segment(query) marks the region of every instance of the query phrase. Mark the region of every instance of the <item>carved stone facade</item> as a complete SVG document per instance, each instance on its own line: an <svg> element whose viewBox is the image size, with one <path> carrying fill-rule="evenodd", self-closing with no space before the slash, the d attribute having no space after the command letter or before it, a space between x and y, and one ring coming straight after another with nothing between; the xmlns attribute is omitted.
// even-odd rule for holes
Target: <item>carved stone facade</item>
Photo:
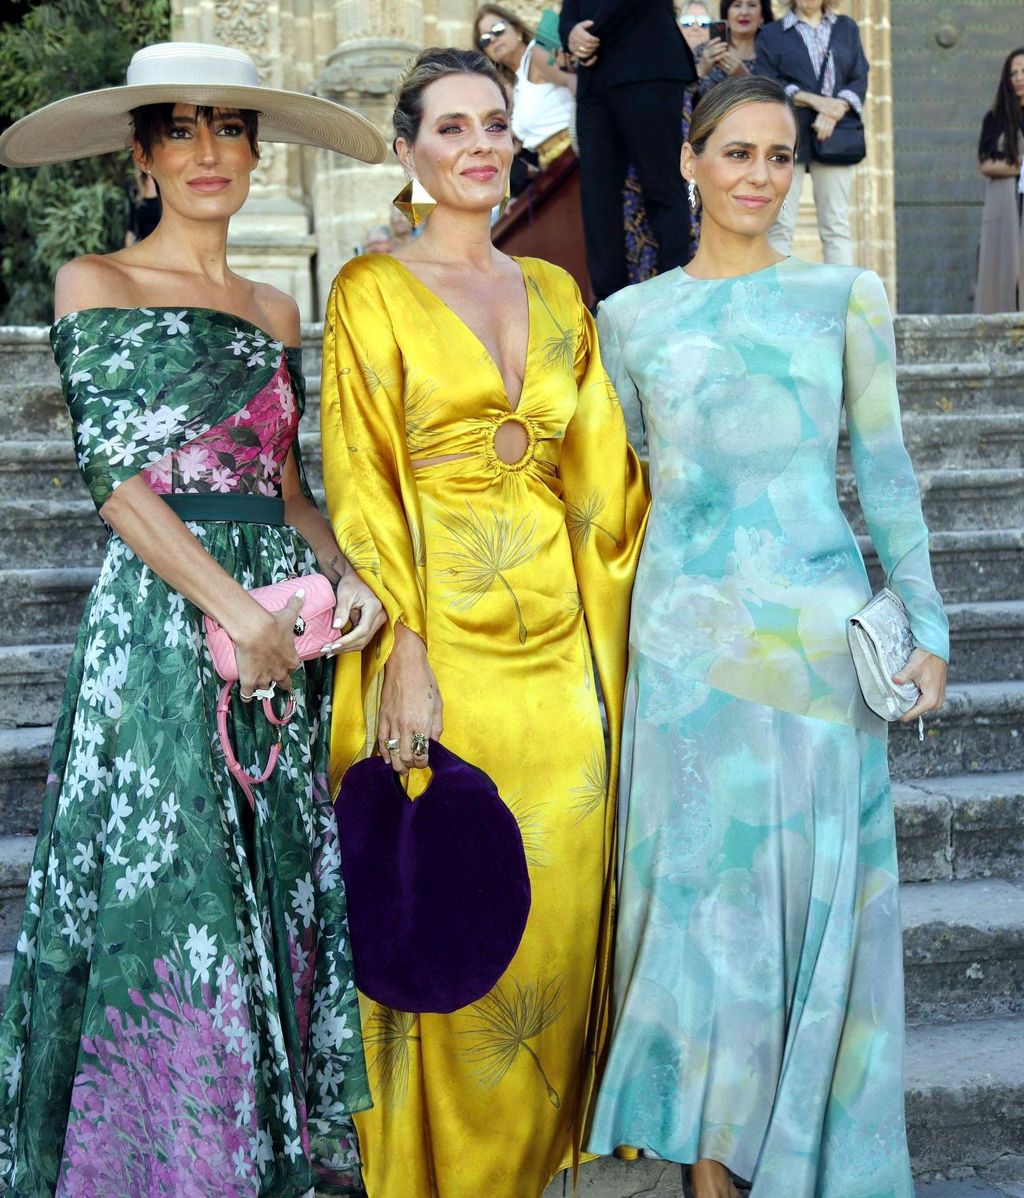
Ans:
<svg viewBox="0 0 1024 1198"><path fill-rule="evenodd" d="M475 0L173 0L175 36L185 40L214 41L238 47L254 57L264 81L278 87L310 92L342 102L366 115L390 141L389 121L393 84L406 61L423 45L471 45ZM402 186L403 174L394 159L373 168L325 152L283 145L267 147L253 182L251 198L232 225L231 261L241 272L275 283L298 298L304 319L316 319L336 270L362 245L368 225L387 220L391 198ZM848 0L844 8L859 21L872 72L867 109L868 159L856 169L852 209L853 232L858 262L879 272L894 295L896 255L893 192L892 83L890 44L890 0ZM809 187L801 204L795 251L806 257L820 257ZM520 0L514 5L526 17L536 19L544 0Z"/></svg>

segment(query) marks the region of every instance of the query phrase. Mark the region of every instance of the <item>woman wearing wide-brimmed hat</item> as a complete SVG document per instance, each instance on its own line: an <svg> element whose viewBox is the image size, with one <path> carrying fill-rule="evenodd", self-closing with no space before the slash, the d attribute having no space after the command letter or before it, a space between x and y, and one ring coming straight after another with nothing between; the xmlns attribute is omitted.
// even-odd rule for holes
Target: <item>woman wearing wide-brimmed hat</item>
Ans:
<svg viewBox="0 0 1024 1198"><path fill-rule="evenodd" d="M371 162L383 159L384 142L361 117L325 100L260 87L252 60L237 50L179 43L151 46L135 54L125 86L67 98L27 116L0 137L0 163L37 165L133 147L135 160L159 185L163 218L147 240L109 255L80 258L59 271L51 339L71 417L79 467L111 536L75 647L54 742L28 899L0 1041L0 1176L19 1197L299 1196L314 1186L328 1193L359 1192L358 1161L349 1115L369 1104L347 945L345 902L326 776L333 654L364 647L383 620L381 604L345 561L304 480L296 432L304 401L297 306L274 288L241 278L226 265L227 223L246 198L260 138L321 146ZM254 811L225 766L214 712L220 684L203 644L203 614L222 624L236 646L239 685L227 725L241 764L263 766L277 736L252 693L289 689L296 705L273 773L256 791ZM246 591L317 570L337 584L336 629L319 658L300 666L292 633L301 599L270 615Z"/></svg>

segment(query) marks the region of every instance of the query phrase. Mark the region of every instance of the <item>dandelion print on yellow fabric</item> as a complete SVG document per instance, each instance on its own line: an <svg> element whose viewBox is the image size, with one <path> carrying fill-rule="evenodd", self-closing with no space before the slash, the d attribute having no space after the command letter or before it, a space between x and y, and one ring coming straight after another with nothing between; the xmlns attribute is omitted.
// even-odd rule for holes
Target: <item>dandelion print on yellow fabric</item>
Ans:
<svg viewBox="0 0 1024 1198"><path fill-rule="evenodd" d="M533 905L524 938L506 974L482 1000L450 1015L409 1015L363 1001L368 1069L375 1105L357 1123L368 1198L536 1197L579 1148L606 1017L614 802L608 787L609 761L617 760L629 590L647 501L639 465L627 443L622 412L596 352L593 324L570 277L544 262L520 259L529 311L529 341L522 395L513 409L495 364L468 327L399 261L374 255L348 263L337 279L326 314L322 415L325 490L339 542L385 602L391 622L401 621L423 638L444 699L444 744L491 775L520 825L530 873ZM336 711L366 710L362 739L335 724L334 777L356 756L373 748L380 667L391 645L389 630L364 658L362 680L348 662L338 674ZM522 425L528 446L521 461L505 464L495 451L495 433L510 420ZM607 750L598 700L603 691L613 734Z"/></svg>

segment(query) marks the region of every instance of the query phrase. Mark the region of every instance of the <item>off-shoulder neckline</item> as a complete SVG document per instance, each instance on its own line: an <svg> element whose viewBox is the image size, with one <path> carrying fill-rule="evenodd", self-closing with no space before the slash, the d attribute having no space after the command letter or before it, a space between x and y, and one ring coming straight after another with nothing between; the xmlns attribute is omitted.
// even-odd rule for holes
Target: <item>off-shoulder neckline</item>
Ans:
<svg viewBox="0 0 1024 1198"><path fill-rule="evenodd" d="M107 305L99 305L69 312L52 323L51 330L55 330L65 321L91 313L102 312L124 313L139 312L156 315L157 310L202 313L225 318L238 323L243 324L267 337L269 341L282 344L284 349L297 351L301 350L301 346L287 346L266 329L252 321L233 313L223 310L194 305L168 305L120 307Z"/></svg>

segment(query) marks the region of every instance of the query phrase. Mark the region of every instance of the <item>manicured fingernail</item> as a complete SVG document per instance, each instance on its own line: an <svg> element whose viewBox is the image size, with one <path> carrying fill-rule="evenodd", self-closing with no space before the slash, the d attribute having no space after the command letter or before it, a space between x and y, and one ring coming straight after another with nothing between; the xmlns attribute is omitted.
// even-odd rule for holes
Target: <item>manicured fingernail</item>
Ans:
<svg viewBox="0 0 1024 1198"><path fill-rule="evenodd" d="M333 627L337 629L342 626L342 621L340 617L333 621Z"/></svg>
<svg viewBox="0 0 1024 1198"><path fill-rule="evenodd" d="M303 598L305 597L305 593L304 589L297 589L294 593L296 597Z"/></svg>

